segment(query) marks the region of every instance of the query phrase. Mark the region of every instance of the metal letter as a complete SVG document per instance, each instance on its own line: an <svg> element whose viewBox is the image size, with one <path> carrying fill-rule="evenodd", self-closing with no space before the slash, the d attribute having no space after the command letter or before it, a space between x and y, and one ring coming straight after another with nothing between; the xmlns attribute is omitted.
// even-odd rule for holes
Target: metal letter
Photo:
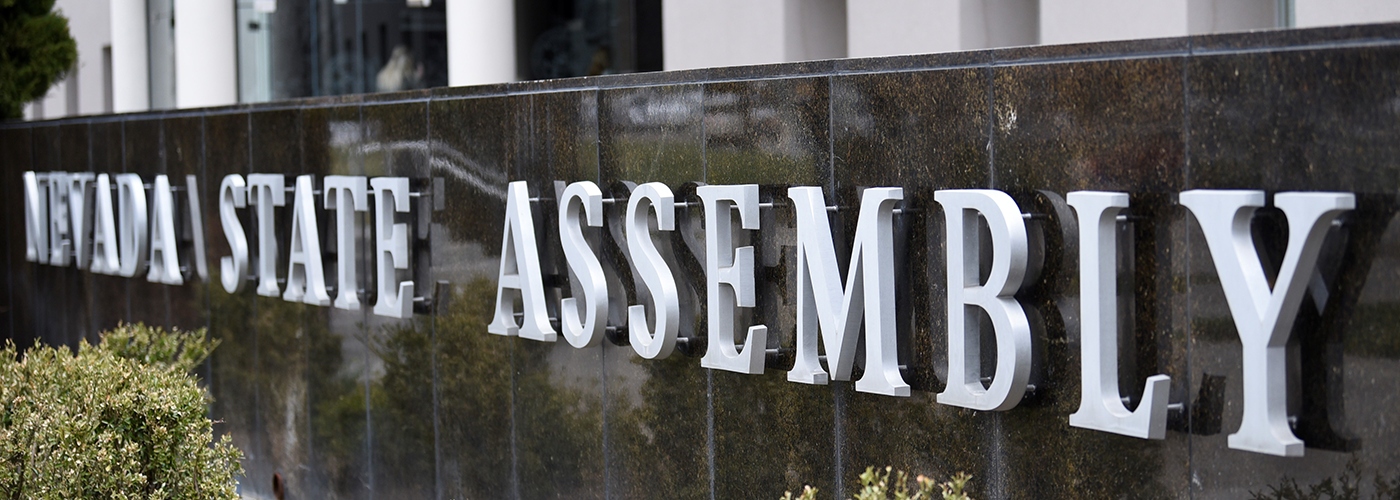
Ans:
<svg viewBox="0 0 1400 500"><path fill-rule="evenodd" d="M846 284L842 286L824 198L820 187L791 187L787 193L796 205L798 286L796 361L788 376L789 381L813 384L827 384L829 375L820 362L817 349L818 331L826 351L831 380L849 380L854 362L861 321L865 318L866 366L864 375L855 384L856 391L904 397L910 396L910 388L903 380L898 368L894 286L893 207L903 196L903 188L869 188L863 192Z"/></svg>
<svg viewBox="0 0 1400 500"><path fill-rule="evenodd" d="M148 207L143 182L139 174L117 174L118 207L119 239L120 266L117 275L130 278L145 271L148 263L150 241L148 235Z"/></svg>
<svg viewBox="0 0 1400 500"><path fill-rule="evenodd" d="M274 207L285 206L285 183L284 176L280 174L249 174L248 179L248 201L256 205L256 212L258 243L258 286L256 291L260 296L277 297L281 295L277 281L276 268L278 248L276 240Z"/></svg>
<svg viewBox="0 0 1400 500"><path fill-rule="evenodd" d="M97 175L95 193L94 220L91 260L89 268L93 273L113 275L118 274L120 267L120 261L118 255L118 239L116 229L112 196L112 186L108 174Z"/></svg>
<svg viewBox="0 0 1400 500"><path fill-rule="evenodd" d="M1343 213L1356 207L1353 193L1299 192L1279 193L1274 196L1274 205L1285 213L1289 227L1287 248L1274 285L1271 289L1260 262L1250 231L1252 217L1257 208L1264 206L1265 192L1249 190L1192 190L1181 193L1179 202L1193 213L1204 234L1242 344L1244 398L1242 422L1239 430L1227 438L1229 448L1281 456L1304 456L1304 443L1295 436L1288 425L1286 402L1286 345L1303 296L1331 222Z"/></svg>
<svg viewBox="0 0 1400 500"><path fill-rule="evenodd" d="M749 325L742 352L736 350L735 331L737 324L736 307L752 308L756 306L754 271L754 246L733 247L732 236L731 206L737 207L742 229L759 230L759 193L757 184L726 186L699 186L696 191L704 205L706 242L706 271L709 336L708 348L701 362L701 367L750 374L762 374L764 370L767 327L763 325Z"/></svg>
<svg viewBox="0 0 1400 500"><path fill-rule="evenodd" d="M606 279L599 259L590 247L584 235L582 225L586 222L589 227L602 227L603 221L602 194L597 185L589 180L569 184L561 194L559 214L560 239L569 269L577 281L577 289L582 291L584 303L580 308L577 297L562 298L560 307L561 327L565 339L575 348L587 348L599 345L605 332L608 303Z"/></svg>
<svg viewBox="0 0 1400 500"><path fill-rule="evenodd" d="M410 281L397 282L395 269L408 269L408 229L405 223L394 223L394 213L410 213L409 180L403 177L382 177L369 180L375 193L375 221L378 298L373 311L376 315L400 318L411 318L414 295L414 283Z"/></svg>
<svg viewBox="0 0 1400 500"><path fill-rule="evenodd" d="M1071 426L1148 439L1165 439L1170 376L1158 374L1148 377L1141 402L1135 411L1128 411L1122 400L1118 385L1117 251L1116 234L1117 215L1130 204L1126 193L1078 191L1067 194L1067 201L1077 212L1080 240L1079 247L1081 351L1081 400L1079 409L1069 417Z"/></svg>
<svg viewBox="0 0 1400 500"><path fill-rule="evenodd" d="M22 176L24 193L26 230L26 261L47 264L50 257L48 235L49 228L48 217L47 189L40 189L41 181L47 183L47 173L24 172Z"/></svg>
<svg viewBox="0 0 1400 500"><path fill-rule="evenodd" d="M68 266L72 248L70 229L68 193L70 186L67 172L50 172L48 176L47 188L48 196L49 247L50 251L49 264L56 266Z"/></svg>
<svg viewBox="0 0 1400 500"><path fill-rule="evenodd" d="M90 264L91 240L91 224L93 217L89 195L95 175L90 172L69 174L67 178L68 186L68 211L71 217L72 237L75 262L78 268L84 270L89 269Z"/></svg>
<svg viewBox="0 0 1400 500"><path fill-rule="evenodd" d="M183 285L183 280L179 266L174 226L174 208L171 189L167 175L156 175L153 185L154 202L151 219L150 268L146 279L151 282L173 285Z"/></svg>
<svg viewBox="0 0 1400 500"><path fill-rule="evenodd" d="M949 367L946 389L935 398L939 403L985 411L1001 411L1014 408L1025 393L1031 367L1031 331L1025 312L1013 296L1022 284L1029 259L1027 232L1019 209L1010 196L1000 190L942 190L935 192L935 200L943 207L946 223ZM985 388L981 380L979 320L972 307L982 308L991 319L996 339L997 362L990 386ZM985 285L979 285L979 212L986 221L991 233L992 265Z"/></svg>
<svg viewBox="0 0 1400 500"><path fill-rule="evenodd" d="M197 184L197 179L195 175L186 175L186 185L189 210L189 218L194 246L194 255L189 259L194 263L198 277L201 282L207 282L209 277L206 261L206 252L203 228L203 222L201 206Z"/></svg>
<svg viewBox="0 0 1400 500"><path fill-rule="evenodd" d="M300 175L295 180L295 195L293 205L293 216L287 285L283 299L290 302L300 301L310 305L327 306L331 303L325 284L313 190L313 175Z"/></svg>
<svg viewBox="0 0 1400 500"><path fill-rule="evenodd" d="M224 177L220 185L219 208L223 230L230 247L231 255L220 258L221 282L225 290L230 294L237 293L245 287L248 268L248 245L245 233L235 209L246 208L247 204L246 184L242 176L234 173Z"/></svg>
<svg viewBox="0 0 1400 500"><path fill-rule="evenodd" d="M556 341L556 333L550 324L544 296L543 281L533 217L531 211L527 183L523 181L510 182L507 191L507 205L498 282L496 306L494 318L488 326L488 333L549 342ZM523 313L522 324L517 324L514 319L514 308L517 297L523 301L522 309Z"/></svg>
<svg viewBox="0 0 1400 500"><path fill-rule="evenodd" d="M679 291L669 267L661 256L651 235L649 208L656 212L657 228L662 231L673 231L675 227L674 197L669 187L659 182L650 182L637 187L629 198L625 221L628 249L637 271L636 277L642 281L651 295L651 301L654 306L654 326L648 326L645 304L628 306L628 327L630 344L639 355L647 359L665 359L674 349L679 329Z"/></svg>
<svg viewBox="0 0 1400 500"><path fill-rule="evenodd" d="M336 211L337 292L334 307L347 310L359 310L361 305L358 295L359 286L356 267L357 259L357 247L355 243L355 212L363 212L368 209L367 196L367 179L362 176L326 176L323 180L325 209Z"/></svg>

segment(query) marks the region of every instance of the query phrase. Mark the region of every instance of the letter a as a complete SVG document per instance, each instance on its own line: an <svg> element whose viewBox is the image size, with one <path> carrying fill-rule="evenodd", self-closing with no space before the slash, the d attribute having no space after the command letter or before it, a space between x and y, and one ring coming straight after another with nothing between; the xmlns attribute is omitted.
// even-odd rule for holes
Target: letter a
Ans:
<svg viewBox="0 0 1400 500"><path fill-rule="evenodd" d="M544 296L543 278L541 270L533 218L530 210L528 189L526 181L517 181L509 183L508 190L505 225L503 236L495 315L488 327L488 333L549 342L555 341L557 335L550 324ZM523 299L524 324L517 324L514 319L514 308L517 297Z"/></svg>
<svg viewBox="0 0 1400 500"><path fill-rule="evenodd" d="M1343 213L1356 207L1353 193L1299 192L1277 193L1273 204L1285 213L1288 224L1288 243L1275 285L1270 289L1251 236L1250 223L1257 208L1264 206L1265 192L1249 190L1192 190L1181 193L1179 202L1193 213L1205 236L1242 344L1244 398L1242 422L1239 430L1227 438L1229 448L1281 456L1304 456L1304 443L1293 434L1287 422L1286 393L1286 345L1301 301L1331 222Z"/></svg>
<svg viewBox="0 0 1400 500"><path fill-rule="evenodd" d="M1165 375L1155 375L1148 378L1141 402L1135 411L1129 412L1122 401L1118 386L1118 333L1116 271L1117 267L1116 226L1118 213L1130 204L1126 193L1079 191L1068 193L1067 200L1077 213L1080 238L1079 246L1081 351L1081 400L1079 409L1069 417L1071 426L1148 439L1164 439L1170 377Z"/></svg>

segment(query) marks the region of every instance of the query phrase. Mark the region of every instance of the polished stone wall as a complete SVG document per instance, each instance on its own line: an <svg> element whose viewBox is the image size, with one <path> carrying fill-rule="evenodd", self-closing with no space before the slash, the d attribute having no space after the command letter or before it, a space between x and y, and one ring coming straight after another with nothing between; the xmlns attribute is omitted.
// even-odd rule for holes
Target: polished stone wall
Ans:
<svg viewBox="0 0 1400 500"><path fill-rule="evenodd" d="M244 496L270 497L273 473L282 475L291 498L774 498L805 483L848 497L865 467L887 465L938 478L969 471L976 498L1394 498L1400 479L1400 221L1400 24L625 75L0 125L7 272L0 274L0 330L18 343L76 344L121 321L210 330L222 343L200 374L210 390L212 416L245 454ZM788 383L796 301L793 215L789 208L766 209L757 234L758 302L753 322L769 325L771 356L764 376L701 370L698 341L664 361L646 361L615 341L590 349L489 335L508 183L516 179L549 198L553 181L591 180L618 196L633 182L659 181L692 198L695 184L759 183L764 200L783 199L788 185L821 185L837 211L838 248L847 247L863 187L901 186L906 198L896 224L900 358L914 396L898 398L856 393L849 382L815 386ZM405 321L222 290L217 280L168 286L25 262L20 171L161 173L199 176L209 268L229 252L214 204L220 179L231 173L408 176L426 196L415 199L410 273L424 302ZM1177 192L1195 188L1354 191L1358 207L1331 231L1319 268L1329 298L1305 302L1290 344L1289 412L1308 447L1304 458L1271 457L1226 447L1242 416L1240 344L1198 223L1176 201ZM1035 390L1011 412L978 412L935 404L947 367L943 216L932 192L950 187L1006 190L1032 218L1029 227L1044 246L1042 270L1018 295L1035 318ZM1133 218L1121 226L1122 384L1125 397L1138 398L1147 375L1168 373L1175 410L1165 440L1148 441L1074 428L1067 421L1079 402L1077 267L1073 231L1060 197L1083 188L1130 192ZM687 308L703 318L693 240L676 237L673 256ZM1278 262L1286 239L1280 212L1265 208L1253 224L1265 262ZM613 234L595 242L614 277L614 318L634 289ZM372 288L371 239L358 233L361 287ZM290 199L276 225L286 245ZM322 210L323 248L333 248L327 213ZM546 272L556 269L557 250L545 248ZM699 226L699 211L680 214L681 224Z"/></svg>

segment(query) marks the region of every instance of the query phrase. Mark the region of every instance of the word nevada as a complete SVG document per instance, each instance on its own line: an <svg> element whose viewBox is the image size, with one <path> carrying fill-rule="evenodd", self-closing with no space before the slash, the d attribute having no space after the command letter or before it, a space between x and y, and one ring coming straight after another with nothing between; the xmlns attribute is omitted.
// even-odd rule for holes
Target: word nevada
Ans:
<svg viewBox="0 0 1400 500"><path fill-rule="evenodd" d="M679 284L655 240L677 229L676 210L695 204L678 202L667 184L654 182L637 185L625 199L605 198L595 182L556 183L558 239L576 295L547 305L536 221L526 181L508 185L496 306L489 333L549 342L561 336L575 348L598 346L609 326L626 328L628 344L644 359L664 359L676 349L681 321ZM1253 212L1265 206L1266 193L1258 190L1193 190L1180 193L1179 201L1200 221L1243 346L1244 406L1242 427L1227 439L1231 448L1282 456L1303 456L1304 444L1290 429L1286 409L1286 342L1330 224L1356 205L1353 193L1287 192L1274 194L1273 203L1288 220L1287 250L1275 284L1270 287L1249 231ZM894 216L904 191L896 186L864 189L843 282L824 195L821 187L789 187L786 194L796 214L796 358L787 380L812 385L851 378L863 327L865 371L853 386L857 391L895 396L910 396L897 360ZM1021 209L1006 192L987 189L936 190L934 198L945 214L948 364L946 388L936 396L937 403L995 412L1014 408L1026 392L1032 364L1031 322L1015 295L1025 282L1030 261L1030 242ZM1117 247L1115 225L1120 212L1130 207L1128 193L1075 191L1065 197L1078 221L1082 390L1080 408L1069 417L1072 426L1149 439L1164 439L1170 376L1159 374L1147 378L1142 403L1129 412L1118 390ZM734 247L735 217L741 230L761 230L759 190L758 184L697 186L704 222L704 266L708 345L701 361L702 367L748 374L764 373L768 327L741 324L740 309L756 307L754 246ZM584 229L604 226L604 203L626 203L621 230L640 303L627 305L624 325L608 325L609 281ZM997 362L990 378L981 374L978 309L991 319ZM985 221L991 249L984 249L978 226ZM979 259L990 253L991 270L982 276ZM548 312L557 304L559 332Z"/></svg>
<svg viewBox="0 0 1400 500"><path fill-rule="evenodd" d="M378 289L374 314L405 319L412 316L414 282L396 280L396 270L408 269L408 224L395 222L395 214L411 212L409 179L402 177L325 176L318 191L313 175L298 176L291 188L280 173L224 176L219 191L219 216L232 255L221 258L221 284L228 293L238 293L251 281L257 281L257 294L296 302L354 310L361 309L358 286L356 268L355 213L368 211L368 197L374 196L374 226ZM144 273L148 281L180 286L190 274L207 281L202 220L195 175L186 176L186 186L174 188L166 175L156 175L152 184L144 184L139 174L49 173L23 173L26 229L26 260L43 264L78 267L94 273L133 277ZM332 302L326 282L317 220L316 197L323 193L324 208L335 212L338 292ZM291 239L285 290L281 289L277 274L278 249L275 208L287 205L287 193L293 193ZM251 203L255 208L257 235L257 273L249 278L250 250L248 237L237 214ZM189 230L194 249L186 251L186 261L195 263L181 267L176 225ZM187 211L176 211L177 191L186 193ZM176 224L179 216L189 224Z"/></svg>

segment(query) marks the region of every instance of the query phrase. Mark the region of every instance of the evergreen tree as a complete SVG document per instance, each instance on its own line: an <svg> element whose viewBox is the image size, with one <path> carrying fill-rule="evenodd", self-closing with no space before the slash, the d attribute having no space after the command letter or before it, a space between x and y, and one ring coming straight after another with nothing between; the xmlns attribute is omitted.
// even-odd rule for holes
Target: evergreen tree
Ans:
<svg viewBox="0 0 1400 500"><path fill-rule="evenodd" d="M68 20L54 10L55 0L0 0L0 118L18 118L22 116L22 107L25 103L43 97L53 83L64 76L73 65L77 58L76 43L69 34Z"/></svg>

